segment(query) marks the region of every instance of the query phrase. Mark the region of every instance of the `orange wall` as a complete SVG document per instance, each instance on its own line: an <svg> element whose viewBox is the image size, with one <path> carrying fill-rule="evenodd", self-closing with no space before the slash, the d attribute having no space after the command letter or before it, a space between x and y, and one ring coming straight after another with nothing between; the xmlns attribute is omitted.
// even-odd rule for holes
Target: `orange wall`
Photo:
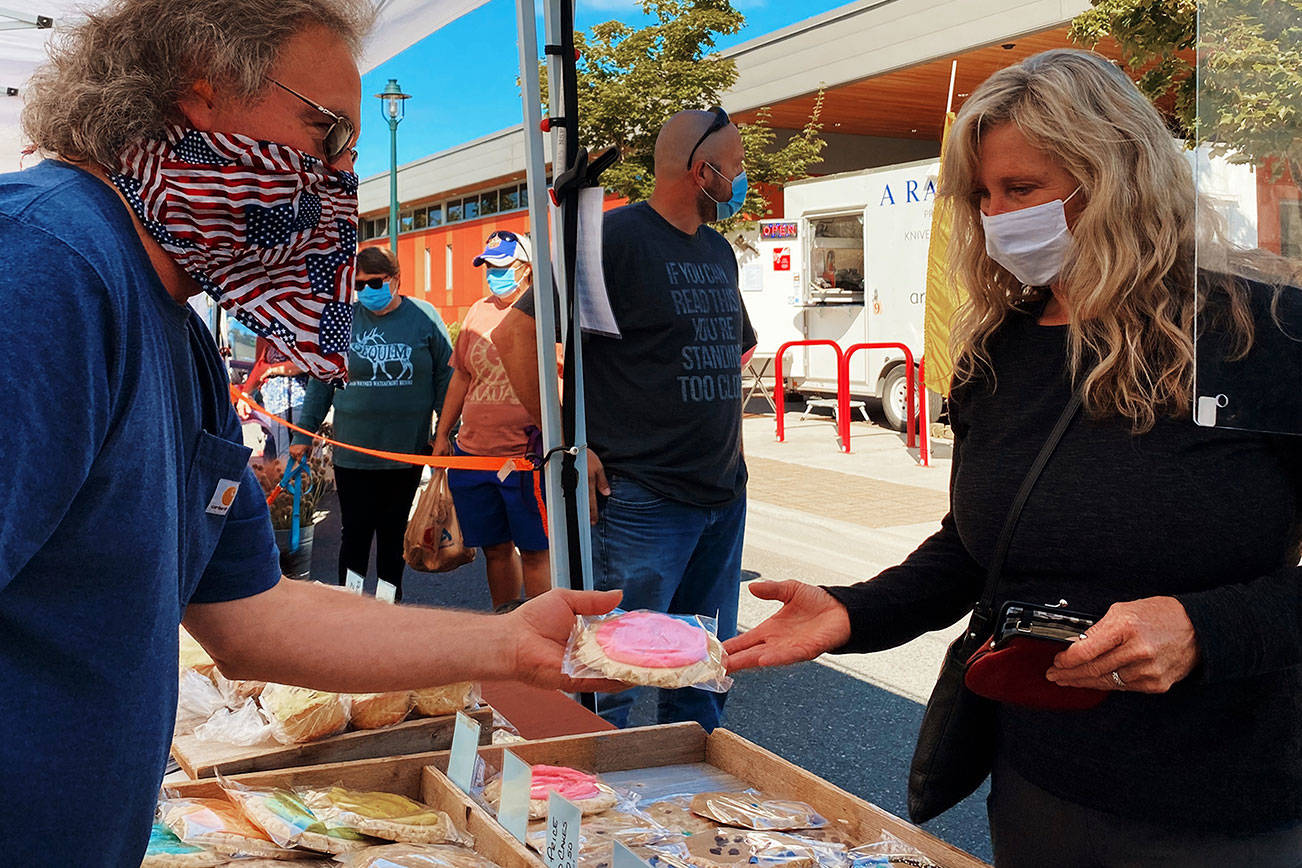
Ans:
<svg viewBox="0 0 1302 868"><path fill-rule="evenodd" d="M1282 201L1302 199L1302 193L1287 169L1278 180L1270 181L1270 166L1256 170L1258 203L1258 243L1260 247L1280 254L1282 243L1282 231L1279 206Z"/></svg>
<svg viewBox="0 0 1302 868"><path fill-rule="evenodd" d="M498 229L532 236L528 211L515 211L428 229L404 233L399 236L397 253L401 275L400 293L430 302L448 324L460 321L471 305L486 294L485 269L472 266L472 259L482 251L489 235ZM608 194L605 201L606 211L624 204L626 199ZM388 246L388 238L378 238L365 242L360 246ZM427 286L425 271L425 252L429 250L429 280ZM447 281L449 244L451 248L451 286Z"/></svg>

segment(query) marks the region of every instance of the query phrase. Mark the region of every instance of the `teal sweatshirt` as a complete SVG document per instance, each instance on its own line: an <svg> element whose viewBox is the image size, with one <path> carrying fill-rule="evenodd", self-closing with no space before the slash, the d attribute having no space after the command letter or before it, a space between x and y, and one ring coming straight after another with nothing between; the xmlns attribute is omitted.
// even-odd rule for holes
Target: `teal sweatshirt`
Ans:
<svg viewBox="0 0 1302 868"><path fill-rule="evenodd" d="M333 403L335 440L360 446L401 453L430 454L429 442L433 414L441 410L452 372L449 362L452 350L447 330L437 311L428 303L404 297L398 308L381 317L355 303L348 360L348 387L338 390L314 378L309 381L300 417L300 427L316 431ZM400 469L406 465L335 447L334 465L352 469ZM295 433L291 444L307 444L311 438Z"/></svg>

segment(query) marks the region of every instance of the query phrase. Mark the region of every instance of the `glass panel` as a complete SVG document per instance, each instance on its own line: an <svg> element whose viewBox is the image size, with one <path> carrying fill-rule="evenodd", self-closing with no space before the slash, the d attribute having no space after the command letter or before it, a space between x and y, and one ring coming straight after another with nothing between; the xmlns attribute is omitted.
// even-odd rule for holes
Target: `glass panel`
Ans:
<svg viewBox="0 0 1302 868"><path fill-rule="evenodd" d="M480 215L485 216L499 212L499 201L498 192L496 190L480 195Z"/></svg>
<svg viewBox="0 0 1302 868"><path fill-rule="evenodd" d="M374 234L371 236L374 238L385 236L388 234L388 218L386 217L375 218L372 222Z"/></svg>
<svg viewBox="0 0 1302 868"><path fill-rule="evenodd" d="M500 191L500 203L502 211L509 211L516 210L524 206L520 195L520 191L518 187L510 187Z"/></svg>
<svg viewBox="0 0 1302 868"><path fill-rule="evenodd" d="M480 214L478 197L466 197L462 202L462 207L463 219L468 220L476 219Z"/></svg>
<svg viewBox="0 0 1302 868"><path fill-rule="evenodd" d="M434 205L427 208L428 218L428 226L435 227L442 225L443 221L443 213L441 205Z"/></svg>
<svg viewBox="0 0 1302 868"><path fill-rule="evenodd" d="M862 214L814 218L809 221L811 232L810 248L809 301L815 303L863 303L864 277L864 235Z"/></svg>
<svg viewBox="0 0 1302 868"><path fill-rule="evenodd" d="M410 232L414 227L414 211L408 211L400 212L399 221L399 232Z"/></svg>
<svg viewBox="0 0 1302 868"><path fill-rule="evenodd" d="M1198 7L1196 155L1199 236L1196 259L1200 297L1196 327L1195 419L1201 425L1286 433L1302 433L1302 243L1302 113L1297 110L1302 84L1302 25L1296 2L1262 2L1258 0L1200 0ZM1252 344L1246 355L1235 351L1235 342L1245 334L1235 323L1244 318L1252 320Z"/></svg>
<svg viewBox="0 0 1302 868"><path fill-rule="evenodd" d="M413 228L418 230L426 228L428 225L427 214L427 208L419 208L414 211Z"/></svg>
<svg viewBox="0 0 1302 868"><path fill-rule="evenodd" d="M453 200L447 204L446 218L447 222L456 222L464 219L462 205L460 200Z"/></svg>

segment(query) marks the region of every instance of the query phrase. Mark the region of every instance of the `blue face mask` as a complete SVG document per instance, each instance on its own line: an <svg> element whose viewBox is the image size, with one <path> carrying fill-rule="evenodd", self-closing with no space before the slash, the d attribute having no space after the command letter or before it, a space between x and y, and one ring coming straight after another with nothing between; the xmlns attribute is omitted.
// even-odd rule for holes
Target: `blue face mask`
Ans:
<svg viewBox="0 0 1302 868"><path fill-rule="evenodd" d="M386 281L378 288L365 287L358 292L358 301L368 310L374 312L381 310L390 304L392 300L392 292L390 283Z"/></svg>
<svg viewBox="0 0 1302 868"><path fill-rule="evenodd" d="M513 293L518 288L519 282L516 278L514 267L500 268L489 267L487 271L487 281L490 291L497 296L507 296Z"/></svg>
<svg viewBox="0 0 1302 868"><path fill-rule="evenodd" d="M716 220L725 220L739 213L748 191L748 179L744 170L731 181L732 188L731 197L724 201L717 200L702 188L705 193L716 205ZM711 165L706 163L707 167L726 180L725 176Z"/></svg>

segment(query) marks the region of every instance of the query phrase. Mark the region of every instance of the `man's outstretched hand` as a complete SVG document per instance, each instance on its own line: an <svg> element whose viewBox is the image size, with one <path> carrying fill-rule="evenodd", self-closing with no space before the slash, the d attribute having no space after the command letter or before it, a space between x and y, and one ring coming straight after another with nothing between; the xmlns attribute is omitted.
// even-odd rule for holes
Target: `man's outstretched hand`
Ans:
<svg viewBox="0 0 1302 868"><path fill-rule="evenodd" d="M513 655L512 670L515 679L541 687L559 689L571 692L613 692L624 689L628 685L603 679L575 679L563 674L562 669L565 649L578 615L602 615L614 609L622 597L622 591L576 591L565 589L554 589L530 600L510 613L501 616L506 633L507 646Z"/></svg>
<svg viewBox="0 0 1302 868"><path fill-rule="evenodd" d="M827 592L818 587L794 581L752 583L748 588L755 597L784 603L779 611L754 628L725 642L723 647L727 653L727 665L730 672L761 666L777 666L810 660L825 652L842 646L850 639L851 631L848 611Z"/></svg>

